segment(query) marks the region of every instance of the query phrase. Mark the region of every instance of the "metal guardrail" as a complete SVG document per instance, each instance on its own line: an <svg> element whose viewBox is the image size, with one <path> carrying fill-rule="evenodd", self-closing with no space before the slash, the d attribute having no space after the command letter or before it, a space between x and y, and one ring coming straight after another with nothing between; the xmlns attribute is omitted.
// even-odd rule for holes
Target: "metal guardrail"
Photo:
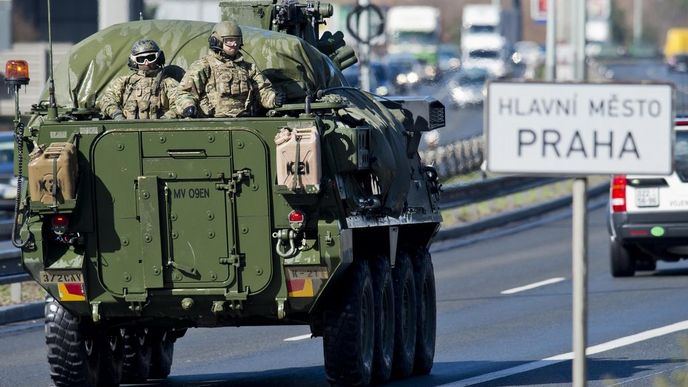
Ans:
<svg viewBox="0 0 688 387"><path fill-rule="evenodd" d="M427 165L434 165L440 177L450 177L465 174L479 170L484 158L484 148L482 136L477 136L451 144L419 152L422 162Z"/></svg>
<svg viewBox="0 0 688 387"><path fill-rule="evenodd" d="M30 279L29 275L25 273L20 261L20 251L15 248L8 248L0 252L0 285L25 281Z"/></svg>

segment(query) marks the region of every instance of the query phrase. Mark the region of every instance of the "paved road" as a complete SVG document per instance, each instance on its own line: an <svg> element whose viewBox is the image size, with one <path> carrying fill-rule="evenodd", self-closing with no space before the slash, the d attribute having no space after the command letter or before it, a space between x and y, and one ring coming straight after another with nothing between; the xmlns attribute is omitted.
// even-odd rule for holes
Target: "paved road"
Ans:
<svg viewBox="0 0 688 387"><path fill-rule="evenodd" d="M482 382L481 386L571 385L570 361L542 360L571 352L571 334L570 213L558 212L529 227L517 226L465 240L435 245L433 256L438 284L438 342L435 366L431 375L391 384L397 386L469 385ZM600 346L590 360L589 386L599 386L621 383L625 386L647 386L662 378L669 380L676 371L687 372L688 309L684 300L688 264L662 264L658 272L625 279L613 279L608 272L608 244L603 208L590 213L589 231L590 291L590 346ZM166 386L326 386L322 364L322 339L305 339L298 337L308 333L306 326L243 328L193 329L177 343L172 376ZM37 322L0 328L0 386L44 386L49 384L42 325ZM501 292L548 279L549 285L509 294ZM647 331L676 323L683 324L654 339ZM495 372L509 370L514 367L529 371L494 380ZM626 338L618 347L609 341Z"/></svg>

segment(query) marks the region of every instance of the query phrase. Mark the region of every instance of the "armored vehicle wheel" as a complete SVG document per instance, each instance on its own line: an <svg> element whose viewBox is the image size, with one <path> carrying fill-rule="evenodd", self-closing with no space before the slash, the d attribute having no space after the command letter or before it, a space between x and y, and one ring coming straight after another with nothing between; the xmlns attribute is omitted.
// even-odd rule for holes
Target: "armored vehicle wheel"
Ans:
<svg viewBox="0 0 688 387"><path fill-rule="evenodd" d="M163 329L149 329L148 336L152 350L149 377L153 379L165 379L170 373L173 360L174 346L175 339L173 336L171 331Z"/></svg>
<svg viewBox="0 0 688 387"><path fill-rule="evenodd" d="M419 252L414 263L415 282L416 286L418 315L416 336L416 349L414 367L414 373L422 375L428 374L433 366L433 362L435 349L436 325L436 302L435 279L431 257L427 249L423 248Z"/></svg>
<svg viewBox="0 0 688 387"><path fill-rule="evenodd" d="M325 312L324 320L325 324L323 335L324 361L328 381L335 385L369 385L371 380L374 352L375 330L375 304L371 277L368 265L364 262L357 261L352 264L347 274L348 278L341 281L340 293L331 300L332 304Z"/></svg>
<svg viewBox="0 0 688 387"><path fill-rule="evenodd" d="M392 370L394 349L394 325L395 321L394 310L394 291L391 270L388 258L381 256L369 261L370 268L373 280L373 291L375 303L375 339L373 365L373 380L378 383L384 383L390 379Z"/></svg>
<svg viewBox="0 0 688 387"><path fill-rule="evenodd" d="M134 383L146 381L150 373L150 369L152 354L152 349L147 329L141 328L125 328L123 338L123 350L122 381L125 383Z"/></svg>
<svg viewBox="0 0 688 387"><path fill-rule="evenodd" d="M611 241L610 249L611 269L611 273L613 277L632 277L635 273L635 260L631 255L629 249L618 241Z"/></svg>
<svg viewBox="0 0 688 387"><path fill-rule="evenodd" d="M98 332L86 322L73 315L52 297L48 297L46 301L45 310L46 343L48 347L48 359L51 377L57 387L78 386L119 386L121 379L122 353L122 338L119 330L106 333Z"/></svg>
<svg viewBox="0 0 688 387"><path fill-rule="evenodd" d="M410 259L404 252L397 255L395 267L393 271L393 282L395 298L395 345L393 367L393 375L398 378L404 378L409 376L413 372L416 343L417 309L416 303L417 301L414 276Z"/></svg>

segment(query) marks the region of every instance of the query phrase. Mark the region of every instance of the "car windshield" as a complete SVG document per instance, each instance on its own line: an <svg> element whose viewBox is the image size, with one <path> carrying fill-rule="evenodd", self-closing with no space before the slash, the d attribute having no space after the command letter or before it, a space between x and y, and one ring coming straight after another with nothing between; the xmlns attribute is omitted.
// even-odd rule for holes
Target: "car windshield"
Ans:
<svg viewBox="0 0 688 387"><path fill-rule="evenodd" d="M399 44L407 43L416 44L434 44L438 43L437 36L435 32L409 31L402 31L395 33L392 37L393 42Z"/></svg>
<svg viewBox="0 0 688 387"><path fill-rule="evenodd" d="M468 31L472 33L492 33L496 32L496 30L495 26L489 25L471 25L473 26L469 27Z"/></svg>
<svg viewBox="0 0 688 387"><path fill-rule="evenodd" d="M678 175L682 181L688 181L688 131L677 131L676 137L676 141L674 149L675 170Z"/></svg>
<svg viewBox="0 0 688 387"><path fill-rule="evenodd" d="M458 84L461 86L468 86L481 85L486 82L486 74L463 74L458 77Z"/></svg>
<svg viewBox="0 0 688 387"><path fill-rule="evenodd" d="M414 65L412 63L408 62L390 62L388 65L391 74L407 73L413 71L413 69Z"/></svg>
<svg viewBox="0 0 688 387"><path fill-rule="evenodd" d="M499 55L497 51L487 50L475 50L470 52L469 56L472 58L477 59L498 59Z"/></svg>

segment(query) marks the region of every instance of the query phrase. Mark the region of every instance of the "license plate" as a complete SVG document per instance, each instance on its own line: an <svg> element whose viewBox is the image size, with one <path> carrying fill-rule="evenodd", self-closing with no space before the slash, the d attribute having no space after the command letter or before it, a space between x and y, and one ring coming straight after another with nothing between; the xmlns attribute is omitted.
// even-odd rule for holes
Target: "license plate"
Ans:
<svg viewBox="0 0 688 387"><path fill-rule="evenodd" d="M57 270L55 271L40 271L40 281L43 283L84 283L83 277L83 273L81 271L73 270Z"/></svg>
<svg viewBox="0 0 688 387"><path fill-rule="evenodd" d="M655 207L659 206L659 189L655 187L656 188L641 188L636 191L636 205L639 207Z"/></svg>

